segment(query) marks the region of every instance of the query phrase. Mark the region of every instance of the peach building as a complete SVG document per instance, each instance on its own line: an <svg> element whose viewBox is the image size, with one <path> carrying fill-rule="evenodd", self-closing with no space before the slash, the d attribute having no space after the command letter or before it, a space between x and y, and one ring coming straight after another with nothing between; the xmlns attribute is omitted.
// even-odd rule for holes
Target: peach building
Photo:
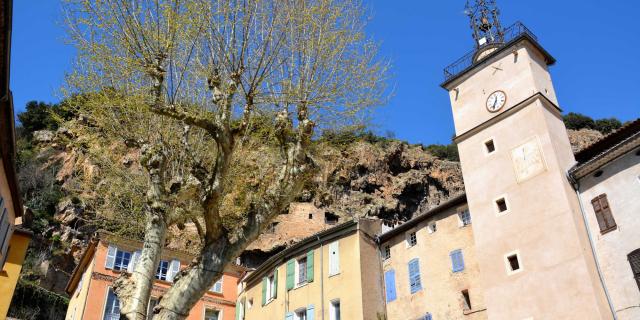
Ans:
<svg viewBox="0 0 640 320"><path fill-rule="evenodd" d="M139 255L143 243L125 239L106 233L102 233L91 241L67 284L66 291L70 298L66 319L71 320L114 320L119 319L119 303L111 288L112 284L122 272L132 272ZM234 265L224 272L223 276L198 302L191 311L187 319L192 320L231 320L235 318L235 311L238 283L245 269ZM157 302L159 297L168 290L171 285L174 276L193 259L189 254L179 251L164 249L151 294L152 297L149 306L150 311Z"/></svg>

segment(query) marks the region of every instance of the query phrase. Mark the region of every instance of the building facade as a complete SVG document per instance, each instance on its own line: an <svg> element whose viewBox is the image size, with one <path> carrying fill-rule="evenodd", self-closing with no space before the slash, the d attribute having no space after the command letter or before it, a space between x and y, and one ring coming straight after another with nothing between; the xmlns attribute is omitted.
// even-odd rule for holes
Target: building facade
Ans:
<svg viewBox="0 0 640 320"><path fill-rule="evenodd" d="M482 287L480 283L479 269L475 250L471 218L464 193L408 221L396 228L380 235L378 239L383 265L387 319L392 320L423 319L487 319Z"/></svg>
<svg viewBox="0 0 640 320"><path fill-rule="evenodd" d="M31 237L31 233L21 228L21 219L23 211L17 183L15 164L16 149L15 144L15 133L14 112L12 94L9 88L9 80L12 16L12 0L2 0L0 4L0 133L0 319L4 319L8 311Z"/></svg>
<svg viewBox="0 0 640 320"><path fill-rule="evenodd" d="M238 298L239 302L238 319L253 320L273 319L300 320L327 319L331 320L350 319L384 319L385 311L379 252L374 237L380 230L381 221L363 219L344 223L310 237L282 251L268 260L242 280L241 291Z"/></svg>
<svg viewBox="0 0 640 320"><path fill-rule="evenodd" d="M456 132L454 140L458 147L468 203L474 223L474 237L488 317L492 319L611 319L612 315L598 272L584 225L579 204L566 175L575 162L548 68L556 61L538 42L536 38L526 27L518 23L505 30L496 29L496 24L473 25L489 19L483 16L472 19L472 25L486 35L480 39L468 66L457 72L452 72L441 86L449 92Z"/></svg>
<svg viewBox="0 0 640 320"><path fill-rule="evenodd" d="M99 237L91 241L69 281L66 291L70 298L69 304L66 316L66 320L89 320L93 319L110 320L119 319L119 303L112 289L112 285L122 272L131 272L135 266L143 243L124 239L101 232ZM194 320L231 320L235 318L235 311L238 283L245 269L238 266L233 266L224 272L223 276L197 303L191 311L187 319ZM194 258L183 252L165 249L162 255L151 294L152 298L149 305L149 311L156 304L160 295L167 291L179 270L185 267Z"/></svg>
<svg viewBox="0 0 640 320"><path fill-rule="evenodd" d="M626 125L576 154L577 164L569 171L582 206L589 233L598 262L601 275L618 320L640 319L640 201L640 129L640 119Z"/></svg>

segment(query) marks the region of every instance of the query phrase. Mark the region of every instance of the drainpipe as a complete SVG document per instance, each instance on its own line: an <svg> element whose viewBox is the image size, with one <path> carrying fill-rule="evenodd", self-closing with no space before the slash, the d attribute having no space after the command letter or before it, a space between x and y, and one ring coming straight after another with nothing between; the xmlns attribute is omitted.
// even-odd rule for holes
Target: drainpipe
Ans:
<svg viewBox="0 0 640 320"><path fill-rule="evenodd" d="M323 283L324 279L323 264L324 266L323 257L323 244L324 243L320 242L320 238L318 235L317 238L320 243L320 266L321 274L320 278L321 294L321 319L323 320L325 319L324 312L324 290Z"/></svg>
<svg viewBox="0 0 640 320"><path fill-rule="evenodd" d="M566 176L575 192L578 199L579 205L580 210L582 215L584 225L586 229L590 246L591 251L594 257L596 267L599 279L604 290L605 295L611 312L614 320L617 320L618 318L616 313L608 290L604 279L598 257L595 249L595 245L593 239L592 234L588 225L585 211L583 205L580 192L580 183L567 171Z"/></svg>

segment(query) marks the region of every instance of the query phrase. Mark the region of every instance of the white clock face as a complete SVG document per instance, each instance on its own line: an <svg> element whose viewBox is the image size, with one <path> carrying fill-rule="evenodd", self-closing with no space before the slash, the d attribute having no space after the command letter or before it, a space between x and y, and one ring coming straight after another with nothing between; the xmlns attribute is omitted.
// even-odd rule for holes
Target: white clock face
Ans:
<svg viewBox="0 0 640 320"><path fill-rule="evenodd" d="M486 102L486 106L487 110L491 112L495 112L501 109L504 105L506 101L506 94L502 91L494 91L488 98Z"/></svg>

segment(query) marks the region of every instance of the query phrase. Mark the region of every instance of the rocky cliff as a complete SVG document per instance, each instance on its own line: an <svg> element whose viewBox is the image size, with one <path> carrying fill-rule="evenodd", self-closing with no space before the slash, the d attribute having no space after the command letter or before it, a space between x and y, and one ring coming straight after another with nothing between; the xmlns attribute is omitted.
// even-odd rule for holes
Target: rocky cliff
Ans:
<svg viewBox="0 0 640 320"><path fill-rule="evenodd" d="M387 139L371 142L359 138L344 145L337 146L327 142L317 142L314 148L314 158L320 168L310 184L291 207L290 214L278 217L266 232L243 255L244 262L250 265L257 265L267 257L295 242L339 222L362 216L377 217L390 223L404 221L433 207L454 195L465 191L459 163L439 158L433 155L420 145L411 145L405 142ZM89 219L84 203L75 178L79 174L96 175L95 168L79 151L61 142L59 138L71 134L62 127L56 132L35 132L34 137L37 165L21 175L28 177L36 172L47 171L62 194L54 207L53 221L48 224L41 222L30 253L31 258L25 274L28 279L39 282L41 286L61 294L67 280L94 228L86 223ZM576 151L601 137L599 132L591 130L569 131L571 143ZM171 247L185 246L182 236L169 238ZM37 225L40 218L29 213L25 217L28 224ZM123 163L137 161L133 155L123 155Z"/></svg>

